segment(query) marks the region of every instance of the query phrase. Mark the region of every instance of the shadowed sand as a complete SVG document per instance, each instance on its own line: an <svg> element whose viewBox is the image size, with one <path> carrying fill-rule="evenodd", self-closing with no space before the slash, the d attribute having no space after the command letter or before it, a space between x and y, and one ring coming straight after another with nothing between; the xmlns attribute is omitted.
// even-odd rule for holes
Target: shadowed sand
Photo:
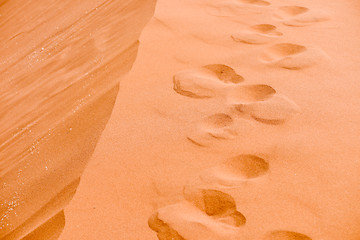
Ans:
<svg viewBox="0 0 360 240"><path fill-rule="evenodd" d="M58 239L65 223L63 210L75 193L80 177L111 114L118 91L120 78L130 70L136 57L140 32L152 14L155 1L89 1L84 4L68 1L30 1L26 2L13 0L0 3L2 32L0 39L5 43L0 50L1 56L0 75L3 80L0 84L0 117L2 125L0 131L0 177L2 186L0 192L0 239Z"/></svg>

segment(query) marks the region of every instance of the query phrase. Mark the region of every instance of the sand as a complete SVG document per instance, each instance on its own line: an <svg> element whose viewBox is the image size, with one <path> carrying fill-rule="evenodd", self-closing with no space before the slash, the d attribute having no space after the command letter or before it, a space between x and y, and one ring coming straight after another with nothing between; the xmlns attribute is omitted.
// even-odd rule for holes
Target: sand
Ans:
<svg viewBox="0 0 360 240"><path fill-rule="evenodd" d="M0 239L21 239L27 235L26 239L56 239L60 234L65 222L63 210L74 194L81 175L111 114L118 90L119 81L123 75L129 71L136 57L140 32L153 13L155 1L87 1L85 5L78 1L0 1L1 46L0 69L0 117L1 121L0 134Z"/></svg>
<svg viewBox="0 0 360 240"><path fill-rule="evenodd" d="M180 0L158 0L153 17L142 31L137 56L130 72L122 77L117 97L103 99L96 108L89 106L94 115L71 128L78 135L84 133L76 146L72 144L76 140L59 139L57 143L68 142L60 147L49 144L45 150L39 148L39 154L44 154L44 159L54 151L73 152L86 145L87 130L97 136L92 142L97 143L94 152L87 151L92 158L77 173L57 175L70 180L57 188L65 190L60 196L75 195L69 204L45 204L57 201L59 195L47 193L48 201L42 196L32 197L37 209L57 207L58 211L53 210L48 222L29 235L27 239L47 239L44 228L53 232L54 239L89 239L230 240L251 239L276 240L356 240L360 239L359 176L360 111L358 95L360 87L356 80L360 74L360 30L357 25L360 15L360 4L355 0L342 1L308 0L206 0L202 1ZM96 134L89 127L95 125L90 121L106 106L110 110L103 114L103 128ZM4 196L15 196L14 192L24 193L30 188L12 184ZM57 171L71 172L72 168L61 158L55 157ZM28 177L47 187L47 175L40 179L36 170L30 170ZM30 204L20 204L17 213L29 212L35 208ZM65 227L61 233L52 230L54 225ZM151 14L151 3L143 7ZM76 155L75 159L85 159L84 155ZM56 192L44 189L40 192ZM28 213L22 219L30 218Z"/></svg>

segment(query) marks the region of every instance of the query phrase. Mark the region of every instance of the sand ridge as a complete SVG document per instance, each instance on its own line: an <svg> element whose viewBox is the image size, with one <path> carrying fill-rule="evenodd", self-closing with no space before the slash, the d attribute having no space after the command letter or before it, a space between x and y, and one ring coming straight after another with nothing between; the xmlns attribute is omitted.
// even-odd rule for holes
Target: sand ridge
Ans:
<svg viewBox="0 0 360 240"><path fill-rule="evenodd" d="M120 78L130 70L136 56L139 44L138 39L142 28L151 17L155 1L109 1L93 0L82 3L75 1L24 1L13 0L0 2L1 43L0 74L2 80L0 84L0 183L0 239L57 239L65 225L64 209L74 195L79 184L81 175L111 114L118 91Z"/></svg>

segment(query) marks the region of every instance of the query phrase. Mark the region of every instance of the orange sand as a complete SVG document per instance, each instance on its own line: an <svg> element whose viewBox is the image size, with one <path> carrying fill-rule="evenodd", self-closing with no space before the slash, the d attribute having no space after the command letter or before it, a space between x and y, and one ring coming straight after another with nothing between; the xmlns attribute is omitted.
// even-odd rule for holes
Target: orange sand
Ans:
<svg viewBox="0 0 360 240"><path fill-rule="evenodd" d="M139 35L143 27L152 15L155 1L132 0L118 2L94 0L83 2L69 0L53 1L30 1L13 0L0 2L0 22L1 30L0 39L3 44L0 49L0 117L1 121L0 134L0 172L1 176L0 207L0 239L21 239L27 235L26 239L56 239L60 234L65 222L63 210L74 194L81 175L110 116L117 94L120 77L130 70L137 53Z"/></svg>
<svg viewBox="0 0 360 240"><path fill-rule="evenodd" d="M137 57L131 72L122 79L112 114L82 175L76 194L63 213L54 210L49 222L29 235L27 239L41 239L35 235L52 228L54 222L59 226L65 226L59 240L81 239L238 240L358 240L360 236L360 193L358 189L360 182L360 123L359 93L360 31L358 24L360 13L360 5L357 0L225 0L158 0L153 17L142 32ZM84 138L55 147L67 140L62 138L38 150L40 154L51 155L51 151L75 152L85 144ZM48 194L46 200L32 192L37 207L51 208L58 197ZM78 136L90 130L92 116L72 128ZM71 172L73 168L60 157L56 161L59 171ZM73 194L77 177L71 180L61 196ZM13 184L9 191L3 191L9 196L19 189L19 194L30 189ZM105 97L93 109L112 106L113 99ZM31 204L20 204L19 211L30 212ZM47 174L37 183L48 187ZM30 173L39 174L35 169L27 175L31 180ZM85 159L84 155L76 155L80 159ZM60 233L54 232L55 240ZM150 9L151 3L143 8Z"/></svg>

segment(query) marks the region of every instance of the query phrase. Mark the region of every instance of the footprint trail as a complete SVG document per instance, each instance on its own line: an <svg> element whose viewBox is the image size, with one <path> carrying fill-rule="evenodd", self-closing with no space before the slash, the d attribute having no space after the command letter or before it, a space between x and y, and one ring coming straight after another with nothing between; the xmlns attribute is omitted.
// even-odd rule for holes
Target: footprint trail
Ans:
<svg viewBox="0 0 360 240"><path fill-rule="evenodd" d="M232 240L239 239L241 229L245 229L251 216L245 217L239 210L234 197L226 192L246 185L259 184L270 179L270 164L268 160L253 154L239 154L214 166L202 171L189 181L188 185L184 186L183 194L184 200L159 209L149 218L148 225L157 235L159 240ZM230 66L222 64L210 64L197 68L180 71L173 76L173 88L176 93L189 98L200 99L219 98L218 101L224 101L224 110L205 117L198 122L187 136L189 141L200 147L209 147L213 141L228 144L228 140L239 138L240 134L236 121L240 118L253 122L274 125L283 124L300 112L299 106L289 98L277 92L272 86L264 84L241 84L245 79ZM263 23L250 26L246 29L232 34L231 38L236 42L252 45L265 44L259 59L265 66L279 68L274 71L300 70L318 65L326 56L321 50L300 44L287 42L276 43L284 35L275 25ZM291 5L276 8L272 16L286 26L300 27L329 20L328 14L301 6ZM235 0L231 2L223 2L217 6L206 6L209 14L220 17L236 17L250 9L260 11L272 4L264 0ZM306 235L286 229L278 230L271 231L259 233L263 240L313 240ZM233 112L227 111L229 106Z"/></svg>

